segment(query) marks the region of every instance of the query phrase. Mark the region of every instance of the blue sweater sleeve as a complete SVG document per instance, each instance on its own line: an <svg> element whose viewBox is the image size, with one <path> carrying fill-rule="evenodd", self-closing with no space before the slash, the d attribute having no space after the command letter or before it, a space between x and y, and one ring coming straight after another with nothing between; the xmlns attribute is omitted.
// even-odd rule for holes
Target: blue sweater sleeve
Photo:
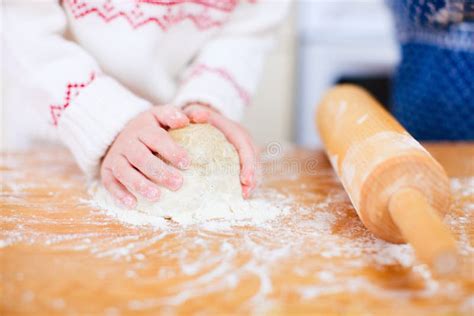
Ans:
<svg viewBox="0 0 474 316"><path fill-rule="evenodd" d="M457 0L390 0L389 3L394 14L401 48L401 60L394 77L392 100L392 111L397 118L413 136L421 140L474 140L474 21L473 16L474 8L469 1Z"/></svg>

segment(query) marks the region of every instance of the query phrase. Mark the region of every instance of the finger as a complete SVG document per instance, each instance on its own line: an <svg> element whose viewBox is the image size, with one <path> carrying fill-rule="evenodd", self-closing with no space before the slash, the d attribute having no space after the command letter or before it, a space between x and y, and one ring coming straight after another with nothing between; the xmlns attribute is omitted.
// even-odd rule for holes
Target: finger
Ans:
<svg viewBox="0 0 474 316"><path fill-rule="evenodd" d="M139 140L154 152L158 153L161 157L172 165L180 169L187 169L191 165L191 161L186 150L176 143L171 137L167 131L162 128L157 127L153 127L144 131L140 136L139 134Z"/></svg>
<svg viewBox="0 0 474 316"><path fill-rule="evenodd" d="M189 117L192 122L199 123L203 123L217 119L221 116L215 114L216 118L211 118L211 113L214 113L207 108L200 105L191 105L184 109L185 114ZM254 164L256 164L258 150L244 129L234 123L234 128L239 129L239 132L244 135L247 142L251 148L253 152L254 160Z"/></svg>
<svg viewBox="0 0 474 316"><path fill-rule="evenodd" d="M116 200L119 204L123 205L128 208L133 208L136 204L136 200L134 196L113 176L112 172L108 169L104 168L101 175L102 183L105 188Z"/></svg>
<svg viewBox="0 0 474 316"><path fill-rule="evenodd" d="M248 198L250 197L252 193L254 188L249 186L243 185L242 186L242 191L243 197L247 199Z"/></svg>
<svg viewBox="0 0 474 316"><path fill-rule="evenodd" d="M255 176L254 180L251 185L246 185L242 184L242 190L244 198L248 198L250 197L257 186L257 176Z"/></svg>
<svg viewBox="0 0 474 316"><path fill-rule="evenodd" d="M220 115L215 115L211 114L209 121L211 124L217 128L225 135L229 142L233 144L238 152L241 166L241 174L240 179L242 184L250 186L255 182L255 154L251 142L246 138L248 138L247 134L234 123L228 119Z"/></svg>
<svg viewBox="0 0 474 316"><path fill-rule="evenodd" d="M191 121L195 123L204 123L208 122L210 115L210 111L201 107L197 106L191 106L185 109L184 108L184 113L188 116Z"/></svg>
<svg viewBox="0 0 474 316"><path fill-rule="evenodd" d="M252 153L252 160L245 166L252 166L251 170L243 168L242 172L244 176L248 173L251 173L251 175L246 175L249 176L253 179L251 184L254 188L256 184L256 180L257 178L256 174L258 165L258 159L259 155L257 147L256 147L248 133L240 126L238 124L237 127L240 131L240 132L244 137L250 151L251 149Z"/></svg>
<svg viewBox="0 0 474 316"><path fill-rule="evenodd" d="M127 149L125 155L130 164L140 171L144 175L153 182L164 186L171 190L177 190L182 186L183 180L182 175L176 170L170 167L159 158L152 154L151 150L146 145L141 142L138 142Z"/></svg>
<svg viewBox="0 0 474 316"><path fill-rule="evenodd" d="M242 191L244 198L249 198L257 186L257 176L255 175L250 184L242 184Z"/></svg>
<svg viewBox="0 0 474 316"><path fill-rule="evenodd" d="M112 169L112 174L116 177L118 181L134 193L138 193L150 201L154 201L158 200L160 196L160 192L158 186L149 180L142 174L131 166L127 159L123 156L120 155L115 158L114 165Z"/></svg>
<svg viewBox="0 0 474 316"><path fill-rule="evenodd" d="M253 192L253 190L254 192L258 184L257 176L256 175L253 182L250 186L249 191L249 197Z"/></svg>
<svg viewBox="0 0 474 316"><path fill-rule="evenodd" d="M189 123L189 119L180 109L170 105L165 105L159 106L154 107L151 111L154 116L161 125L167 127L174 129L179 128L186 127Z"/></svg>

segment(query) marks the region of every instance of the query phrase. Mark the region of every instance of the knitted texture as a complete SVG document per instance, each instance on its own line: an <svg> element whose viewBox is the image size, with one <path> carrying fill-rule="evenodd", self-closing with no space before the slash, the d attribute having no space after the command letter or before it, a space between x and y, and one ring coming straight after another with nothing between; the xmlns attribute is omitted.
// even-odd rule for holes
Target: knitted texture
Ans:
<svg viewBox="0 0 474 316"><path fill-rule="evenodd" d="M395 75L392 100L392 111L397 118L414 137L421 140L474 140L474 23L471 18L472 14L468 1L446 0L425 1L421 0L398 0L390 2L396 18L398 33L401 45L401 54L402 58Z"/></svg>
<svg viewBox="0 0 474 316"><path fill-rule="evenodd" d="M255 92L267 53L271 48L275 29L283 19L288 9L290 0L266 1L242 0L25 0L8 2L3 6L2 21L6 30L3 35L5 60L3 73L7 85L4 101L13 120L29 116L28 120L9 131L6 143L13 144L37 139L59 141L70 149L80 167L91 177L98 175L102 159L110 146L129 121L152 107L167 104L182 107L194 102L209 105L230 119L239 120Z"/></svg>

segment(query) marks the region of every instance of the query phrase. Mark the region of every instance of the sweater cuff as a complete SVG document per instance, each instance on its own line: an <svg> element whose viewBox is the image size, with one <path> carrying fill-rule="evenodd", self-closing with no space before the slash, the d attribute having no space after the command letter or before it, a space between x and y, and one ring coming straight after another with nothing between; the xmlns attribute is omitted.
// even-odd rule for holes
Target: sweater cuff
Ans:
<svg viewBox="0 0 474 316"><path fill-rule="evenodd" d="M250 99L249 95L246 90L241 87L225 69L221 68L215 68L201 65L194 68L186 79L182 83L179 91L173 103L178 107L182 107L195 102L208 104L219 111L227 117L238 122L242 118L245 106L249 103Z"/></svg>
<svg viewBox="0 0 474 316"><path fill-rule="evenodd" d="M104 76L100 76L84 89L71 103L61 116L58 125L58 131L61 139L71 151L79 165L90 179L98 176L102 157L120 132L130 120L151 106L148 102L136 96L113 79Z"/></svg>

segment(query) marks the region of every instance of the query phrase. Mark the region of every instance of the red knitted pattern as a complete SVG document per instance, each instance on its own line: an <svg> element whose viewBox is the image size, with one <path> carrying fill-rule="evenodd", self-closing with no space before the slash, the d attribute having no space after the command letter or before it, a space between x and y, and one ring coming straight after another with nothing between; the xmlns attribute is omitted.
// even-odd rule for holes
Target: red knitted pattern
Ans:
<svg viewBox="0 0 474 316"><path fill-rule="evenodd" d="M63 104L59 105L50 105L50 112L52 119L53 126L57 126L60 117L62 113L70 104L80 93L83 89L93 82L96 77L96 73L92 72L88 81L81 83L67 83L66 90L64 99Z"/></svg>
<svg viewBox="0 0 474 316"><path fill-rule="evenodd" d="M213 73L221 77L230 83L237 92L239 96L245 105L249 104L251 99L250 95L233 77L226 69L217 67L213 67L203 64L198 64L193 68L187 78L184 80L183 85L193 78L201 75L207 72Z"/></svg>
<svg viewBox="0 0 474 316"><path fill-rule="evenodd" d="M79 19L89 15L93 14L108 23L116 19L121 18L125 20L135 29L150 23L158 25L164 32L174 25L187 20L191 21L200 30L206 30L214 27L218 27L225 23L238 4L239 0L135 0L125 1L103 0L63 0L64 4L68 5L74 18Z"/></svg>

